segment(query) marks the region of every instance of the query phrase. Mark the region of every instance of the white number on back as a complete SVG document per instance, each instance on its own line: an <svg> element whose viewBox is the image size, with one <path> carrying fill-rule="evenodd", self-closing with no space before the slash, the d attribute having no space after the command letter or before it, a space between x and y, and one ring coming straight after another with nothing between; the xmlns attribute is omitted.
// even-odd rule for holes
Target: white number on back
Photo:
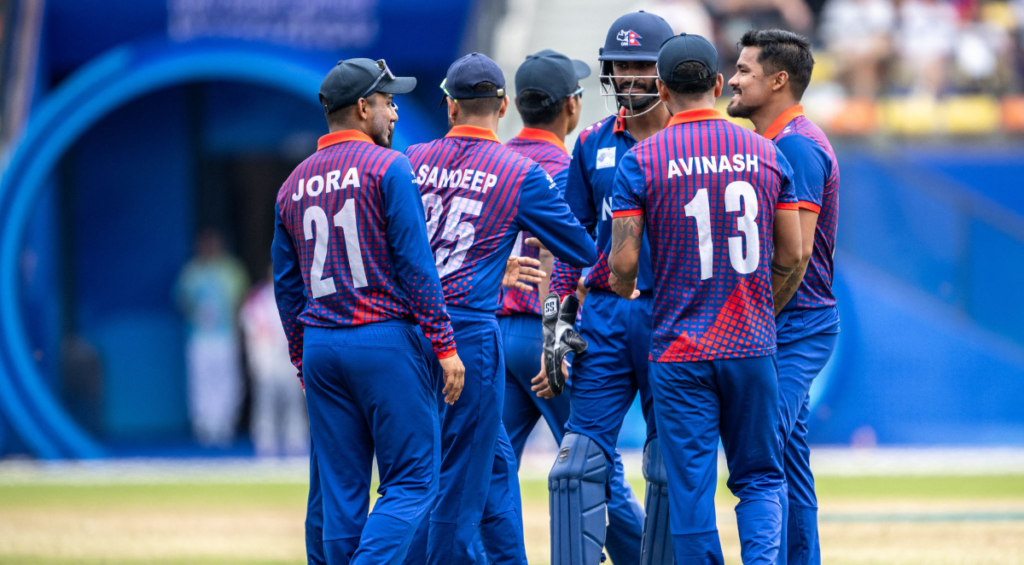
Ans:
<svg viewBox="0 0 1024 565"><path fill-rule="evenodd" d="M333 277L324 278L323 273L328 253L330 230L325 212L320 206L311 206L304 211L303 223L304 237L306 241L313 239L315 229L315 238L313 260L310 271L310 282L312 294L314 299L333 294L337 292ZM367 281L359 243L354 199L347 199L342 209L333 217L333 225L342 228L346 246L346 252L354 288L367 287Z"/></svg>
<svg viewBox="0 0 1024 565"><path fill-rule="evenodd" d="M756 271L759 263L759 233L757 223L758 205L755 191L750 183L743 181L734 181L727 186L724 197L727 212L735 212L743 210L743 215L737 218L737 229L745 236L746 244L744 249L744 237L734 236L728 238L729 253L731 266L740 274L748 274ZM710 204L707 189L699 189L695 196L684 208L687 217L693 217L696 222L702 281L713 277L714 244L711 227Z"/></svg>
<svg viewBox="0 0 1024 565"><path fill-rule="evenodd" d="M471 223L462 219L463 216L479 216L482 210L482 202L460 197L453 197L441 235L442 240L454 243L454 250L447 248L441 248L436 251L435 261L440 279L460 268L475 238L475 228ZM427 234L430 239L435 235L443 212L443 200L438 194L424 194L422 198L425 210L427 225Z"/></svg>

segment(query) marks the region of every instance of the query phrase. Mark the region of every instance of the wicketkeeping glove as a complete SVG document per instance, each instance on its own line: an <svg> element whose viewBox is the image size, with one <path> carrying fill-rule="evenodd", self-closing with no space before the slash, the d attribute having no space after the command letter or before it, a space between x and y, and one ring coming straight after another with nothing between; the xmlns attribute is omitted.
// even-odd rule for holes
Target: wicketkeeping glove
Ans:
<svg viewBox="0 0 1024 565"><path fill-rule="evenodd" d="M577 317L579 302L575 294L570 293L559 304L559 296L553 293L546 296L543 306L544 365L549 387L555 395L561 394L565 386L565 377L561 369L563 361L570 351L578 355L585 353L588 344L573 328Z"/></svg>

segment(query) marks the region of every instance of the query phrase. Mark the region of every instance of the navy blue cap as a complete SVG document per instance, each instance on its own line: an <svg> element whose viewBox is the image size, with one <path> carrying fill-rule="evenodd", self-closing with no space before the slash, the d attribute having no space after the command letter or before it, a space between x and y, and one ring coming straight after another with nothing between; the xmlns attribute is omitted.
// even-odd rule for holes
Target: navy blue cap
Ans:
<svg viewBox="0 0 1024 565"><path fill-rule="evenodd" d="M579 81L589 76L591 72L590 67L583 61L570 59L564 55L549 49L527 56L526 61L520 65L515 76L515 86L517 94L527 90L535 90L545 93L553 101L561 100L570 96L576 89Z"/></svg>
<svg viewBox="0 0 1024 565"><path fill-rule="evenodd" d="M657 61L658 53L661 44L673 36L674 32L669 24L661 17L651 13L641 11L627 14L617 19L609 29L604 47L599 52L599 61Z"/></svg>
<svg viewBox="0 0 1024 565"><path fill-rule="evenodd" d="M663 82L683 83L696 82L718 73L718 53L714 46L702 36L683 33L665 41L661 48L657 60L658 76ZM675 76L675 70L678 65L687 62L697 62L702 64L706 70L697 75Z"/></svg>
<svg viewBox="0 0 1024 565"><path fill-rule="evenodd" d="M320 86L319 100L327 113L354 104L361 98L365 98L377 92L389 94L405 94L411 92L416 86L416 79L412 77L394 77L384 60L375 61L363 58L339 61L327 75Z"/></svg>
<svg viewBox="0 0 1024 565"><path fill-rule="evenodd" d="M496 63L485 55L474 52L462 57L454 62L449 68L442 88L446 95L456 100L491 97L505 97L505 81L503 73ZM479 93L474 91L474 87L483 82L489 82L497 85L497 91Z"/></svg>

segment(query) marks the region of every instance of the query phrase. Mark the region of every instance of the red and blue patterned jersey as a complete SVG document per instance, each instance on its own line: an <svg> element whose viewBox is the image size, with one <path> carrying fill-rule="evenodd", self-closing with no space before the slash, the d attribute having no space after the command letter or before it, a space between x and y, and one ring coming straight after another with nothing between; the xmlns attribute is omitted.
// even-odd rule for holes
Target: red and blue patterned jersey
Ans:
<svg viewBox="0 0 1024 565"><path fill-rule="evenodd" d="M565 188L566 200L582 225L595 236L600 256L597 263L586 276L585 285L591 289L611 290L608 284L610 272L607 265L607 257L610 252L613 190L616 171L622 158L638 141L625 129L625 117L610 116L584 129L580 134L576 142ZM551 291L563 296L576 290L581 271L577 269L570 269L556 261L552 276ZM653 290L653 277L651 267L649 246L645 236L641 251L637 286L643 293Z"/></svg>
<svg viewBox="0 0 1024 565"><path fill-rule="evenodd" d="M778 148L787 159L794 171L793 184L799 207L819 214L814 237L814 250L801 286L784 310L829 308L837 304L832 291L833 259L838 223L838 193L840 178L838 163L834 152L824 132L804 116L802 106L797 105L786 110L766 130L765 137L774 140Z"/></svg>
<svg viewBox="0 0 1024 565"><path fill-rule="evenodd" d="M454 336L424 228L423 209L408 160L402 153L377 146L369 137L352 129L321 136L317 151L295 168L277 195L275 235L272 250L276 296L293 363L301 369L303 326L326 327L347 327L394 319L416 319L440 359L455 354Z"/></svg>
<svg viewBox="0 0 1024 565"><path fill-rule="evenodd" d="M561 139L551 132L533 128L523 128L518 135L506 143L506 147L534 161L552 177L560 192L564 193L565 182L571 158ZM541 315L539 290L524 291L519 289L502 288L502 305L498 315L509 315L515 313L523 313ZM536 259L539 255L539 249L522 243L532 235L525 231L520 233L512 252L512 256L523 256Z"/></svg>
<svg viewBox="0 0 1024 565"><path fill-rule="evenodd" d="M752 357L774 354L776 346L770 263L773 251L773 221L777 207L796 209L789 164L770 141L728 121L712 108L676 113L665 130L638 144L620 163L613 206L614 218L645 214L654 273L652 362L680 362Z"/></svg>
<svg viewBox="0 0 1024 565"><path fill-rule="evenodd" d="M592 240L573 215L552 178L535 162L502 145L492 130L470 126L455 126L445 138L413 146L407 150L420 191L426 215L426 227L447 303L451 306L494 312L499 308L500 286L507 259L521 231L530 231L555 255L571 265L579 267L588 266L596 260L596 250Z"/></svg>

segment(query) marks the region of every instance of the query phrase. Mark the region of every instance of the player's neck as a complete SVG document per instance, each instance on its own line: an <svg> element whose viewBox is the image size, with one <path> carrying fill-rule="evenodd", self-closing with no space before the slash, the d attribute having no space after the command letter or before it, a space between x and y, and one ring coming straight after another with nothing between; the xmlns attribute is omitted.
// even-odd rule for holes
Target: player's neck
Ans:
<svg viewBox="0 0 1024 565"><path fill-rule="evenodd" d="M795 105L800 103L791 96L775 96L750 116L750 119L753 123L758 134L763 135L779 116L786 110Z"/></svg>
<svg viewBox="0 0 1024 565"><path fill-rule="evenodd" d="M560 116L559 118L550 123L544 124L524 124L524 127L527 128L545 131L553 134L564 143L568 130L568 120Z"/></svg>
<svg viewBox="0 0 1024 565"><path fill-rule="evenodd" d="M652 136L664 128L670 117L670 112L665 104L661 103L648 112L638 116L625 118L625 128L637 141L641 141Z"/></svg>
<svg viewBox="0 0 1024 565"><path fill-rule="evenodd" d="M688 99L675 99L667 103L673 115L692 110L700 110L715 109L715 99L709 96L699 99L692 100Z"/></svg>
<svg viewBox="0 0 1024 565"><path fill-rule="evenodd" d="M499 118L498 114L495 114L487 116L477 116L473 115L467 116L461 115L453 123L454 126L469 126L489 129L497 133Z"/></svg>

